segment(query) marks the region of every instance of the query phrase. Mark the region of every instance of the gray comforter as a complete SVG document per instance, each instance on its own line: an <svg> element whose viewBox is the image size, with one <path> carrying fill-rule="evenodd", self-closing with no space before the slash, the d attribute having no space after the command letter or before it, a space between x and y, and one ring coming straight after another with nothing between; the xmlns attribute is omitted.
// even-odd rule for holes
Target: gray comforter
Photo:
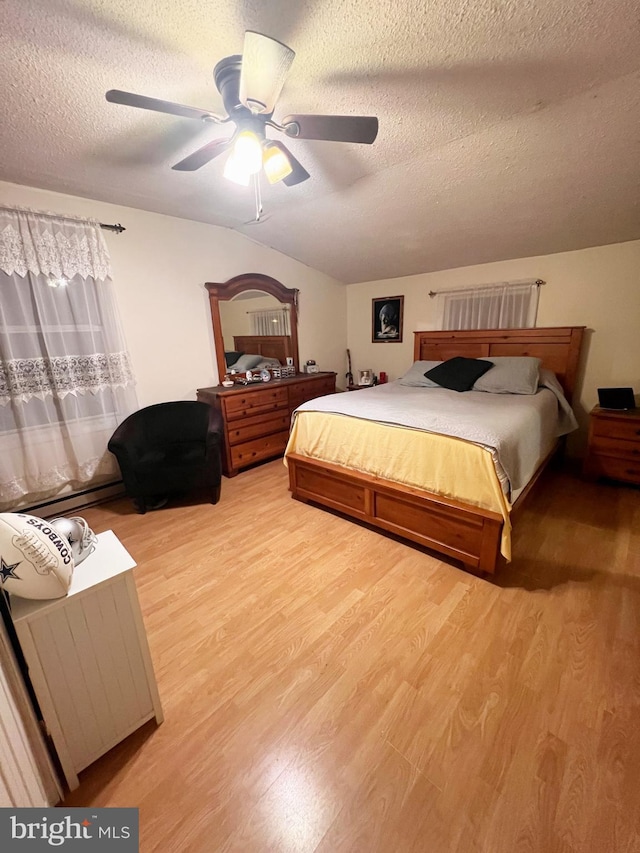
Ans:
<svg viewBox="0 0 640 853"><path fill-rule="evenodd" d="M295 412L315 411L330 413L456 437L484 446L492 452L498 475L505 493L513 500L531 478L542 458L548 454L557 438L578 428L575 417L555 376L544 369L541 373L541 386L535 395L494 394L472 391L461 393L444 389L406 387L395 382L351 393L342 393L314 399L301 405Z"/></svg>

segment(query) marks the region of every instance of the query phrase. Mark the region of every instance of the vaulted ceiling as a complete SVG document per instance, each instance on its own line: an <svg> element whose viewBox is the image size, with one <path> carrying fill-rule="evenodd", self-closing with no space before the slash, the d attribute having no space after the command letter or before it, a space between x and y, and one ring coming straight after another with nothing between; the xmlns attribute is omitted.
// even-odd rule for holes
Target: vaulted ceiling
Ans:
<svg viewBox="0 0 640 853"><path fill-rule="evenodd" d="M635 0L297 0L0 0L0 178L232 228L346 282L377 279L640 238L640 12ZM116 88L222 112L221 100L211 75L217 60L242 51L244 29L254 29L288 43L297 54L273 118L295 113L377 115L381 126L373 146L293 140L286 143L311 174L311 180L290 189L281 184L263 187L264 220L254 224L254 193L222 178L223 157L192 173L171 171L171 165L209 140L230 134L227 128L106 103L105 90Z"/></svg>

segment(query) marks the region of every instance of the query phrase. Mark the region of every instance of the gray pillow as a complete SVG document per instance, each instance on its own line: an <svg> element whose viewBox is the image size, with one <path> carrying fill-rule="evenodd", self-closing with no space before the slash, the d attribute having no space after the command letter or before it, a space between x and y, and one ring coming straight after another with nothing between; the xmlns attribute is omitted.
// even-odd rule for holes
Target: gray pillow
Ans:
<svg viewBox="0 0 640 853"><path fill-rule="evenodd" d="M499 357L489 356L488 359L495 365L474 383L472 390L500 394L535 394L538 389L541 359L534 357Z"/></svg>
<svg viewBox="0 0 640 853"><path fill-rule="evenodd" d="M238 360L231 366L238 372L243 372L254 369L263 359L262 355L254 354L248 354L248 353L240 356Z"/></svg>
<svg viewBox="0 0 640 853"><path fill-rule="evenodd" d="M401 385L412 387L422 387L435 388L440 387L437 383L429 379L424 376L425 372L441 364L441 361L415 361L411 367L398 381Z"/></svg>
<svg viewBox="0 0 640 853"><path fill-rule="evenodd" d="M280 362L276 359L268 358L262 359L261 357L261 361L256 365L255 364L255 368L260 369L274 367L279 367L281 366ZM253 369L252 367L248 369Z"/></svg>
<svg viewBox="0 0 640 853"><path fill-rule="evenodd" d="M234 351L226 351L225 354L225 360L227 368L229 368L235 364L235 363L243 354L242 352Z"/></svg>

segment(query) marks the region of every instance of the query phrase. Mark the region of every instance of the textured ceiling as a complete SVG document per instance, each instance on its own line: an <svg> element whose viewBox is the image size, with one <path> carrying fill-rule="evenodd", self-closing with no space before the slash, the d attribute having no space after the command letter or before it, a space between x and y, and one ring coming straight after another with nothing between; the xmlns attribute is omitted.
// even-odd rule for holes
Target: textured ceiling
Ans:
<svg viewBox="0 0 640 853"><path fill-rule="evenodd" d="M105 0L0 0L0 178L230 227L346 282L376 279L640 238L640 14L637 0L369 0ZM228 134L228 129L106 103L105 90L117 88L223 112L210 72L219 58L242 51L244 29L258 30L286 42L298 53L273 118L304 112L378 115L381 131L372 147L293 140L288 144L313 177L297 187L264 187L264 221L253 224L253 193L222 179L223 157L192 173L171 171L171 165L209 140Z"/></svg>

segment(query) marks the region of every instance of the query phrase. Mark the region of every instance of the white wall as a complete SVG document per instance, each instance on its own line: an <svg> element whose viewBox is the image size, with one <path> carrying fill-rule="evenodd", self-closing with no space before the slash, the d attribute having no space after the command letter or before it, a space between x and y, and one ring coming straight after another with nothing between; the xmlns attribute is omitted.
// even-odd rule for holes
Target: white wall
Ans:
<svg viewBox="0 0 640 853"><path fill-rule="evenodd" d="M548 283L541 288L537 326L585 325L588 330L583 351L583 363L574 404L581 426L581 434L571 445L576 452L584 445L588 411L597 403L596 387L630 385L640 392L640 240L550 255L504 261L406 277L349 285L347 293L348 345L352 354L354 371L370 367L377 373L384 369L392 378L398 378L413 361L413 331L436 327L436 300L428 298L429 291L508 280L540 278ZM371 300L376 297L405 295L403 343L371 343Z"/></svg>
<svg viewBox="0 0 640 853"><path fill-rule="evenodd" d="M114 281L121 317L137 380L138 399L141 406L173 399L194 399L197 388L217 384L217 373L208 298L204 283L208 281L221 282L241 273L256 272L270 275L286 286L300 289L299 322L299 343L301 364L314 357L322 370L334 370L341 376L344 372L344 355L346 347L346 289L343 284L286 256L227 229L140 210L9 183L0 182L0 203L98 219L108 223L121 222L127 229L122 235L104 232L111 253Z"/></svg>

